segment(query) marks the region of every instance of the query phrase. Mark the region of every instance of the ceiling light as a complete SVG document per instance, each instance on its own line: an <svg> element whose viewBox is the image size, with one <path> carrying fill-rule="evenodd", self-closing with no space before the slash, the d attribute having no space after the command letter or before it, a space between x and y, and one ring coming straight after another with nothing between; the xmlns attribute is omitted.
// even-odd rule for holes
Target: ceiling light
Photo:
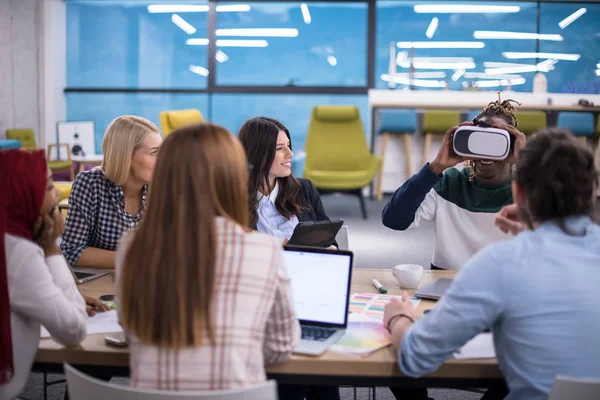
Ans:
<svg viewBox="0 0 600 400"><path fill-rule="evenodd" d="M208 45L209 41L209 39L205 38L190 38L186 40L186 45Z"/></svg>
<svg viewBox="0 0 600 400"><path fill-rule="evenodd" d="M412 78L424 78L422 79L429 78L443 79L447 76L445 72L441 71L427 71L425 72L413 72L412 74ZM411 74L407 72L402 72L404 73L398 73L394 74L395 77L399 77L410 78Z"/></svg>
<svg viewBox="0 0 600 400"><path fill-rule="evenodd" d="M173 14L171 18L172 22L185 32L190 35L195 33L196 32L196 28L195 28L181 17L177 14Z"/></svg>
<svg viewBox="0 0 600 400"><path fill-rule="evenodd" d="M600 69L600 63L598 63L597 66L598 69Z"/></svg>
<svg viewBox="0 0 600 400"><path fill-rule="evenodd" d="M468 72L464 74L464 79L502 79L506 80L511 79L511 80L516 79L522 79L523 77L519 75L504 74L500 74L484 72Z"/></svg>
<svg viewBox="0 0 600 400"><path fill-rule="evenodd" d="M581 55L577 54L555 53L546 53L524 52L503 52L502 55L507 58L512 59L531 59L544 58L568 61L576 61L580 59Z"/></svg>
<svg viewBox="0 0 600 400"><path fill-rule="evenodd" d="M309 10L309 9L306 3L302 3L301 6L302 15L304 20L305 24L310 24L311 22L311 16Z"/></svg>
<svg viewBox="0 0 600 400"><path fill-rule="evenodd" d="M422 4L414 6L414 12L417 13L517 13L521 10L519 6L476 5L463 4Z"/></svg>
<svg viewBox="0 0 600 400"><path fill-rule="evenodd" d="M251 10L251 9L250 5L246 4L233 4L229 5L217 5L216 7L216 11L219 12L247 12Z"/></svg>
<svg viewBox="0 0 600 400"><path fill-rule="evenodd" d="M400 77L396 76L392 78L393 82L401 84L410 85L417 87L442 88L446 88L446 82L444 81L431 80L417 79L412 79L405 77ZM384 81L389 82L390 78L388 74L382 74L380 78Z"/></svg>
<svg viewBox="0 0 600 400"><path fill-rule="evenodd" d="M398 42L397 47L402 49L413 48L484 48L485 44L482 42L476 42L472 41L468 42L466 41L464 42Z"/></svg>
<svg viewBox="0 0 600 400"><path fill-rule="evenodd" d="M504 67L496 68L487 68L487 65L493 64L495 63L484 63L486 73L491 74L509 74L516 73L539 72L548 72L554 69L553 65L558 62L556 60L551 59L538 63L537 65L521 64L515 64L515 66Z"/></svg>
<svg viewBox="0 0 600 400"><path fill-rule="evenodd" d="M587 8L580 8L580 9L576 11L572 14L567 17L563 20L558 23L559 27L562 29L566 28L569 25L580 17L587 12Z"/></svg>
<svg viewBox="0 0 600 400"><path fill-rule="evenodd" d="M216 36L231 36L254 37L260 36L261 37L298 37L298 29L290 28L242 28L238 29L216 29Z"/></svg>
<svg viewBox="0 0 600 400"><path fill-rule="evenodd" d="M518 78L520 79L500 80L485 80L477 81L473 82L473 86L482 88L486 88L502 86L512 86L524 84L527 80L524 78Z"/></svg>
<svg viewBox="0 0 600 400"><path fill-rule="evenodd" d="M559 41L563 41L563 36L556 34L543 34L520 32L491 31L475 31L473 35L474 39L527 39L540 40Z"/></svg>
<svg viewBox="0 0 600 400"><path fill-rule="evenodd" d="M521 68L525 67L530 69L530 71L525 71L528 72L538 71L547 72L554 69L554 65L558 60L546 60L536 65L534 64L511 63L497 62L484 62L483 65L485 68L494 69L517 68Z"/></svg>
<svg viewBox="0 0 600 400"><path fill-rule="evenodd" d="M600 76L600 69L596 70L596 75L599 76Z"/></svg>
<svg viewBox="0 0 600 400"><path fill-rule="evenodd" d="M203 67L194 65L190 65L189 68L190 71L196 74L206 77L209 75L209 70Z"/></svg>
<svg viewBox="0 0 600 400"><path fill-rule="evenodd" d="M412 66L416 69L449 69L453 70L462 69L472 69L476 68L476 64L472 62L452 63L447 63L425 62L415 62ZM410 63L403 64L403 62L400 66L404 68L410 68Z"/></svg>
<svg viewBox="0 0 600 400"><path fill-rule="evenodd" d="M221 63L226 62L229 58L223 51L219 50L217 50L215 55L215 59L219 62Z"/></svg>
<svg viewBox="0 0 600 400"><path fill-rule="evenodd" d="M457 81L459 79L465 74L465 70L463 69L459 69L452 75L452 79L453 81Z"/></svg>
<svg viewBox="0 0 600 400"><path fill-rule="evenodd" d="M221 47L267 47L269 43L265 40L216 40L216 46Z"/></svg>
<svg viewBox="0 0 600 400"><path fill-rule="evenodd" d="M426 36L430 39L431 39L435 33L439 24L439 20L437 17L433 17L431 21L428 28L427 27Z"/></svg>
<svg viewBox="0 0 600 400"><path fill-rule="evenodd" d="M150 13L173 13L196 12L209 12L209 6L207 5L169 4L159 4L155 5L149 5L146 10Z"/></svg>
<svg viewBox="0 0 600 400"><path fill-rule="evenodd" d="M337 58L335 56L331 55L330 54L327 58L328 63L332 66L336 66L337 64Z"/></svg>
<svg viewBox="0 0 600 400"><path fill-rule="evenodd" d="M146 10L150 13L176 13L199 12L209 12L209 5L176 4L157 4L155 5L149 5ZM230 5L219 5L215 8L217 12L247 12L251 10L250 4L232 4Z"/></svg>

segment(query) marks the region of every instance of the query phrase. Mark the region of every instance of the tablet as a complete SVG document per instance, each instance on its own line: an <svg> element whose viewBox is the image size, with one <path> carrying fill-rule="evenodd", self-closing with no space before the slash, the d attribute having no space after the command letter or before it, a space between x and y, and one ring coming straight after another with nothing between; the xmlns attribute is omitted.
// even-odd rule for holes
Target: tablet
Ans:
<svg viewBox="0 0 600 400"><path fill-rule="evenodd" d="M343 224L343 220L339 219L331 219L331 220L312 222L313 221L300 222L296 227L292 235L287 244L295 246L328 247L332 245L338 232Z"/></svg>

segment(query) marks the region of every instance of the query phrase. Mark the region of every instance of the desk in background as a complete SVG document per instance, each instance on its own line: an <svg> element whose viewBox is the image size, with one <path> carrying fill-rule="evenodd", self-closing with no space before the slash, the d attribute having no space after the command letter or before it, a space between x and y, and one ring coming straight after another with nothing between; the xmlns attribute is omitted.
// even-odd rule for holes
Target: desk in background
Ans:
<svg viewBox="0 0 600 400"><path fill-rule="evenodd" d="M392 347L388 346L377 351L365 358L357 358L333 352L327 352L320 357L293 355L287 362L266 367L267 374L283 383L337 384L359 386L395 386L486 387L493 382L501 380L502 376L495 359L469 360L448 360L435 372L421 379L408 378L401 373L396 362L396 355ZM80 346L66 348L49 339L41 339L33 370L48 372L62 372L62 363L66 362L76 366L84 372L90 373L128 376L129 372L129 350L107 346L104 342L104 334L88 336ZM392 295L399 295L401 291L390 270L372 269L353 269L352 293L359 292L377 293L371 283L372 278L378 279ZM110 274L78 286L84 295L96 297L114 293L114 275ZM453 278L456 271L425 271L421 286L441 277ZM416 318L422 317L424 311L435 307L435 301L422 300L416 310Z"/></svg>

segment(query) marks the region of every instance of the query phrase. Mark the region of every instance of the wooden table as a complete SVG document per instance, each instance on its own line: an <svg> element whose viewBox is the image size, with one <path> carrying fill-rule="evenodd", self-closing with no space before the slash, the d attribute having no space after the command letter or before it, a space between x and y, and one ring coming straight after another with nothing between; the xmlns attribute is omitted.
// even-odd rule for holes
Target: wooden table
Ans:
<svg viewBox="0 0 600 400"><path fill-rule="evenodd" d="M405 377L400 371L396 361L396 355L392 347L388 346L375 352L366 358L357 358L333 352L327 352L320 357L294 355L285 363L267 366L265 371L280 382L297 383L322 383L361 386L396 386L487 387L490 383L500 380L502 376L495 359L469 360L459 360L451 359L435 372L421 379L417 380ZM121 349L109 346L104 343L104 334L89 335L80 346L66 348L49 339L41 339L39 348L35 361L34 369L49 372L61 371L63 362L71 363L86 372L98 374L128 375L128 349ZM378 293L370 283L373 278L378 279L388 290L389 294L398 295L402 292L389 269L353 269L352 293L359 292ZM113 273L78 286L82 293L94 297L114 293ZM451 278L455 276L455 271L425 271L420 286L442 277ZM426 309L432 309L436 302L422 299L416 310L416 318L421 317Z"/></svg>

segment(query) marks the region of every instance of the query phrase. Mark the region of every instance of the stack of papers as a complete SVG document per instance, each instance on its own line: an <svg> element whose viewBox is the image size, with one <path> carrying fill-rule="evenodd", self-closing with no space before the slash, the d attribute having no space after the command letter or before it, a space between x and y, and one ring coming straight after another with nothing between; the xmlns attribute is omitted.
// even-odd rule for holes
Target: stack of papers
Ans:
<svg viewBox="0 0 600 400"><path fill-rule="evenodd" d="M92 317L88 317L87 330L87 335L106 333L124 332L118 321L117 310L112 310L104 312L98 312ZM51 336L45 327L41 326L41 338L48 338Z"/></svg>
<svg viewBox="0 0 600 400"><path fill-rule="evenodd" d="M492 333L481 333L465 344L462 348L455 352L454 357L459 360L468 359L496 358L496 356L493 341L493 337Z"/></svg>
<svg viewBox="0 0 600 400"><path fill-rule="evenodd" d="M338 340L330 349L332 351L359 357L364 357L379 349L387 346L391 344L387 330L379 320L371 318L362 314L357 313L349 315L348 326L345 335Z"/></svg>

